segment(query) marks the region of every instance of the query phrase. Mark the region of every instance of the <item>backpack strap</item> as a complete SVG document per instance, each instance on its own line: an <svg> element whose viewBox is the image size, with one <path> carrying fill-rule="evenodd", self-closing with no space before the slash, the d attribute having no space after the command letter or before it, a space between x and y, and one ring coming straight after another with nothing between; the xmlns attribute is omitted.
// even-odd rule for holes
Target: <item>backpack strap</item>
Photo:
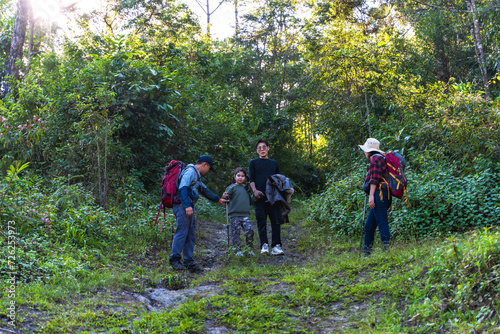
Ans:
<svg viewBox="0 0 500 334"><path fill-rule="evenodd" d="M166 213L165 211L166 209L164 205L163 209L164 217L163 216L162 224L161 224L159 233L161 233L164 225Z"/></svg>
<svg viewBox="0 0 500 334"><path fill-rule="evenodd" d="M186 167L179 175L177 181L177 185L176 183L177 188L178 188L180 180L181 180L188 168L193 168L191 169L195 170L196 179L195 183L191 185L191 186L195 184L199 181L200 177L199 178L198 172L194 166L186 166Z"/></svg>
<svg viewBox="0 0 500 334"><path fill-rule="evenodd" d="M382 188L382 184L386 183L388 194L388 198L389 200L391 195L390 191L390 187L388 182L383 176L382 179L385 182L380 182L379 185L379 194L381 202L383 199ZM387 161L385 161L385 157L383 154L377 153L375 154L373 154L372 157L377 155L382 157L386 163L386 172L387 170Z"/></svg>
<svg viewBox="0 0 500 334"><path fill-rule="evenodd" d="M157 215L154 226L156 227L158 220L162 207L163 207L164 216L163 219L162 223L160 227L160 234L161 232L165 221L166 213L165 214L166 207L162 205L164 204L162 203L160 203L160 204Z"/></svg>
<svg viewBox="0 0 500 334"><path fill-rule="evenodd" d="M162 205L161 201L160 204L157 215L154 225L156 227L160 212L161 212Z"/></svg>
<svg viewBox="0 0 500 334"><path fill-rule="evenodd" d="M382 176L382 180L385 181L380 183L386 183L385 184L387 185L387 189L386 189L388 192L388 199L392 198L391 197L391 193L389 184L387 180L383 177ZM380 199L383 200L383 197L381 184L380 185L379 187L380 191Z"/></svg>
<svg viewBox="0 0 500 334"><path fill-rule="evenodd" d="M163 208L163 212L164 214L162 222L160 228L159 232L161 233L163 228L166 216L166 208L161 202L160 205L155 222L154 226L156 227L157 223L161 210L162 206Z"/></svg>

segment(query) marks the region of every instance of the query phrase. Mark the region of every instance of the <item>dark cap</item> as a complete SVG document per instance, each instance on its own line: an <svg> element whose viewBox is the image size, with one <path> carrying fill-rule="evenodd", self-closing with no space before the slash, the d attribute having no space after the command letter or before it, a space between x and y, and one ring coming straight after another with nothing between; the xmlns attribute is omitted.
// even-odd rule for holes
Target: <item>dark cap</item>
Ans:
<svg viewBox="0 0 500 334"><path fill-rule="evenodd" d="M201 155L197 161L197 164L201 164L201 163L205 162L209 164L211 168L211 170L214 170L213 163L213 162L210 156L206 155Z"/></svg>

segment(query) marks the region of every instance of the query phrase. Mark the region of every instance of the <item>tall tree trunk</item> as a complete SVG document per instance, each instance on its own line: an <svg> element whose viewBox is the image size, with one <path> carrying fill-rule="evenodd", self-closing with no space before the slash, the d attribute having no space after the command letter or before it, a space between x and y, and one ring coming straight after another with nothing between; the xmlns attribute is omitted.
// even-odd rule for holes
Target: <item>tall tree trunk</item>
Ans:
<svg viewBox="0 0 500 334"><path fill-rule="evenodd" d="M370 112L369 114L368 99L367 92L365 87L364 86L365 103L366 113L365 118L368 124L368 133L370 138L372 136L372 132L371 125L369 120Z"/></svg>
<svg viewBox="0 0 500 334"><path fill-rule="evenodd" d="M239 26L238 9L238 0L234 0L235 6L235 35L238 36L239 32Z"/></svg>
<svg viewBox="0 0 500 334"><path fill-rule="evenodd" d="M30 5L29 16L29 37L28 50L28 54L27 71L26 73L27 75L30 69L31 60L33 55L33 47L34 33L34 29L35 21L32 9Z"/></svg>
<svg viewBox="0 0 500 334"><path fill-rule="evenodd" d="M488 101L491 94L489 85L487 69L486 69L484 53L482 44L481 39L480 31L480 27L475 6L475 0L465 0L469 11L472 15L472 26L471 33L473 40L478 61L485 91L485 96Z"/></svg>
<svg viewBox="0 0 500 334"><path fill-rule="evenodd" d="M103 207L106 211L108 209L107 205L107 201L108 181L107 167L108 151L108 137L109 121L110 120L106 119L105 126L105 141L104 146L105 144L104 151L104 176L103 195L104 199L103 203Z"/></svg>
<svg viewBox="0 0 500 334"><path fill-rule="evenodd" d="M313 138L313 120L312 116L308 116L309 122L309 158L311 159L313 156L314 147L313 146L314 139Z"/></svg>
<svg viewBox="0 0 500 334"><path fill-rule="evenodd" d="M207 35L210 40L210 17L211 15L209 5L209 0L207 0L207 6L206 4L207 9L207 13L206 11L207 17Z"/></svg>
<svg viewBox="0 0 500 334"><path fill-rule="evenodd" d="M98 192L99 204L102 208L104 203L103 197L103 193L102 189L103 189L102 185L101 168L100 151L99 138L100 137L97 131L97 124L93 127L96 129L95 134L97 149L97 168L98 188Z"/></svg>
<svg viewBox="0 0 500 334"><path fill-rule="evenodd" d="M30 0L18 0L17 7L16 16L10 51L9 58L7 66L7 76L12 76L14 79L18 80L20 76L19 68L16 64L16 60L22 60L23 56L23 49L25 40L25 36L26 32L30 9ZM9 85L7 83L5 91L6 94L10 93L11 90Z"/></svg>
<svg viewBox="0 0 500 334"><path fill-rule="evenodd" d="M211 13L210 10L210 0L206 0L206 5L205 5L200 1L202 0L195 0L205 13L207 16L207 35L209 39L210 37L210 17L222 4L226 0L220 0L219 4L216 7Z"/></svg>
<svg viewBox="0 0 500 334"><path fill-rule="evenodd" d="M277 109L279 113L281 110L281 105L285 106L283 97L285 83L286 77L286 69L288 57L289 49L288 47L284 55L283 63L283 67L281 81L279 84L278 89L278 104Z"/></svg>

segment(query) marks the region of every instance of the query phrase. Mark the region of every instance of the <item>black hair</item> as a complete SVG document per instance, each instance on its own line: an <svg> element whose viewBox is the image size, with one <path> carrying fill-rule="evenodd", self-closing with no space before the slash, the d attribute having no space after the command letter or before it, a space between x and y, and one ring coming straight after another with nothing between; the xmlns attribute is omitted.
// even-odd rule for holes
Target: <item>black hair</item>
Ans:
<svg viewBox="0 0 500 334"><path fill-rule="evenodd" d="M376 154L380 154L380 155L384 156L384 154L380 152L376 151L369 151L371 152L366 152L368 153L370 158L374 155Z"/></svg>
<svg viewBox="0 0 500 334"><path fill-rule="evenodd" d="M260 143L264 143L265 145L269 147L268 141L265 139L259 139L255 145L256 149L257 149L257 148Z"/></svg>
<svg viewBox="0 0 500 334"><path fill-rule="evenodd" d="M233 173L232 180L233 183L236 183L235 177L239 172L243 172L246 178L248 179L248 175L246 171L243 167L237 167L234 171Z"/></svg>

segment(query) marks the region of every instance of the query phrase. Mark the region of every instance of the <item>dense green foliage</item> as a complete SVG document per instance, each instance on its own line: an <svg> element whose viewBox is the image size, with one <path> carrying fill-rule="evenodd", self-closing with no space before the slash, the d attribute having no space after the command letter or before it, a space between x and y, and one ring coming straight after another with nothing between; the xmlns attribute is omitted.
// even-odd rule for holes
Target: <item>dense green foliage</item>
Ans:
<svg viewBox="0 0 500 334"><path fill-rule="evenodd" d="M267 1L245 16L238 34L234 38L216 42L207 40L187 7L178 1L140 1L136 3L118 2L112 7L117 18L106 33L97 34L92 28L105 14L98 11L80 22L83 34L61 44L62 52L43 52L30 62L30 70L13 94L4 98L2 112L11 126L10 139L4 142L2 165L4 169L14 161L28 161L48 175L80 175L87 189L95 193L101 206L122 199L115 191L124 184L139 181L149 190L157 184L163 166L172 158L194 161L201 153L213 154L220 167L218 173L211 175L208 183L218 191L224 187L230 171L237 165L246 166L251 158L255 139L265 136L272 144L271 155L281 163L283 172L292 178L301 192L309 194L322 188L325 174L343 175L343 166L356 158L354 148L368 136L382 138L393 136L403 129L407 150L416 164L416 148L431 159L446 157L472 171L470 156L482 155L494 161L498 160L497 101L491 104L481 98L481 91L469 55L454 51L445 51L451 61L445 77L436 74L443 65L428 55L441 52L431 48L442 44L432 42L436 30L446 37L451 47L458 44L452 39L466 33L455 20L447 30L439 27L447 10L427 10L424 16L412 15L417 8L387 5L370 9L362 2L336 4L326 1L315 4L308 19L298 19L297 14L307 4L299 1ZM481 12L485 27L486 54L492 79L496 68L492 49L497 37L494 18ZM45 120L44 135L30 127L37 137L12 133L20 125L28 126L33 118ZM459 48L471 52L471 41L463 40ZM415 32L413 36L398 28L404 23ZM12 24L12 16L3 19L3 24ZM356 16L357 11L366 11L367 17ZM121 30L135 32L129 35L120 35Z"/></svg>
<svg viewBox="0 0 500 334"><path fill-rule="evenodd" d="M155 192L164 165L172 158L192 162L201 154L212 154L217 164L217 172L208 176L207 184L217 192L222 191L230 180L230 173L237 166L247 166L253 155L255 140L265 136L271 143L271 156L280 162L282 172L293 180L299 192L308 195L324 190L328 176L331 180L325 193L311 201L314 215L329 227L341 226L345 234L353 231L361 200L358 188L363 171L356 147L369 136L381 139L383 149L400 149L409 162L411 208L396 206L393 216L403 233L428 226L424 234L464 229L471 226L488 224L499 204L494 194L499 156L499 99L483 99L476 62L468 60L473 41L463 38L467 32L460 25L462 5L457 5L458 12L425 8L425 15L414 15L423 8L398 3L369 9L364 2L336 4L324 0L313 5L298 1L266 1L245 16L238 34L223 41L210 41L205 37L188 7L177 1L141 1L136 3L118 2L112 8L117 18L105 33L96 33L91 26L108 17L100 10L80 21L82 35L64 41L57 50L47 42L44 50L25 65L23 81L14 84L15 89L0 102L2 117L0 136L2 157L0 165L4 174L9 166L30 161L30 175L40 175L39 183L53 183L56 177L67 178L69 184L90 191L103 210L115 208L126 200L124 188L134 192ZM468 206L452 185L470 184L476 179L484 182L468 192L480 205L462 218L474 223L448 222L452 208L432 199L439 198L463 202L455 208ZM478 17L484 24L485 55L491 77L492 94L496 94L494 46L498 38L495 18L483 12L485 4L478 3ZM11 15L2 16L2 24L8 27L13 25L12 3L2 1L1 6ZM296 15L308 5L312 14L303 20ZM439 74L444 65L437 56L448 59L445 77ZM448 44L437 43L436 31ZM446 14L451 19L446 28L442 27ZM367 13L365 17L356 16L357 10ZM133 34L119 34L131 30Z"/></svg>
<svg viewBox="0 0 500 334"><path fill-rule="evenodd" d="M147 195L145 191L139 192L135 185L128 185L120 189L123 201L111 210L106 211L97 205L95 197L79 183L72 183L70 178L64 177L54 178L49 185L44 183L42 178L25 173L29 164L12 166L8 171L7 175L0 183L0 204L2 208L2 220L6 224L0 240L0 250L7 255L13 246L15 250L15 260L19 281L24 283L33 282L47 283L66 279L70 277L77 279L83 278L93 269L99 268L104 258L112 254L115 259L129 253L133 254L145 252L152 247L165 249L171 243L172 231L175 219L171 212L167 212L162 231L152 227L157 211L156 197ZM200 219L223 217L222 212L205 201L199 201L198 214ZM0 260L0 274L5 275L12 271L8 268L9 259L5 257ZM11 235L7 226L12 226L15 238L7 239Z"/></svg>
<svg viewBox="0 0 500 334"><path fill-rule="evenodd" d="M411 181L408 191L408 203L405 203L406 198L401 199L393 198L393 205L389 217L392 231L395 236L409 236L428 237L432 235L445 235L451 232L464 232L472 229L494 225L500 213L500 166L493 166L489 169L484 166L478 167L475 174L464 176L454 176L455 168L451 167L446 168L438 165L427 173L418 173L413 170L408 171L407 176ZM322 230L341 235L358 236L361 232L361 223L365 196L359 189L364 181L361 170L358 175L331 181L326 191L314 197L312 201L311 212L311 219L322 222Z"/></svg>
<svg viewBox="0 0 500 334"><path fill-rule="evenodd" d="M163 233L152 227L157 212L159 184L166 164L173 158L193 163L200 154L211 154L217 166L203 181L219 195L231 181L231 172L256 157L254 144L258 138L267 138L271 144L270 157L279 162L282 173L291 178L307 209L307 232L296 246L315 244L328 248L332 257L343 255L332 270L323 266L256 268L249 261L249 270L235 275L234 263L206 280L233 279L222 285L223 295L188 303L176 309L136 318L136 311L106 328L131 323L135 331L156 332L167 322L174 332L202 331L208 318L237 331L277 331L298 326L296 319L305 320L328 313L332 305L343 298L358 300L377 292L388 293L393 303L404 301L405 317L396 306L384 306L387 315L377 321L378 331L466 331L469 324L480 331L497 312L498 232L485 229L497 224L500 213L500 9L490 1L459 0L443 5L442 1L412 2L395 0L372 7L365 1L246 0L255 6L242 18L237 34L223 40L210 40L189 7L180 0L107 1L107 6L88 14L67 13L78 25L78 32L70 37L58 30L54 22L35 21L32 51L28 56L29 30L18 82L5 76L15 18L15 1L0 0L0 83L13 89L0 99L0 250L9 252L9 224L15 222L18 282L27 283L24 292L44 295L43 286L53 284L57 289L38 303L20 298L20 304L49 309L68 292L85 294L107 286L138 289L134 276L144 277L142 264L130 264L154 253L159 263L153 275L162 276L175 218L168 211ZM336 238L359 236L365 198L361 188L368 163L357 147L369 137L379 138L383 150L399 150L407 158L408 204L395 198L389 218L394 241L447 236L474 230L470 237L454 237L433 253L418 247L389 255L388 264L377 269L384 276L373 283L361 283L353 272L365 270L374 278L379 274L370 268L384 257L359 260L333 245ZM202 219L223 222L225 212L201 200L198 209ZM78 329L78 320L60 329L69 316L60 315L46 325L53 332ZM81 323L107 322L105 314L84 313L85 305L81 305ZM409 272L397 272L393 279L386 271L402 264L417 266ZM291 294L280 294L270 288L274 283L294 287ZM375 316L359 323L355 329L372 330ZM7 258L1 258L0 277L8 276ZM172 286L184 280L169 272ZM347 276L356 282L352 288L342 283ZM407 279L420 279L423 283L415 287ZM263 277L272 283L255 283ZM308 332L308 325L296 330ZM115 274L109 267L120 267ZM479 36L470 33L479 28Z"/></svg>

